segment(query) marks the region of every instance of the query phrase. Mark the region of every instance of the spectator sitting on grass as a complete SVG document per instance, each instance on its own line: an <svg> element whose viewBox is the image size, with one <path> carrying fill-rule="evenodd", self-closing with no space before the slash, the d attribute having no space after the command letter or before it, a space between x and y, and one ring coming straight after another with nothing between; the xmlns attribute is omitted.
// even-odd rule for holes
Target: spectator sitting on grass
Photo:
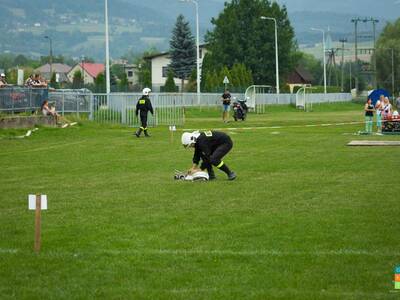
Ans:
<svg viewBox="0 0 400 300"><path fill-rule="evenodd" d="M57 124L58 122L59 114L56 112L54 107L50 107L48 101L49 100L44 100L41 106L41 110L43 115L46 116L53 116L55 118L56 122Z"/></svg>

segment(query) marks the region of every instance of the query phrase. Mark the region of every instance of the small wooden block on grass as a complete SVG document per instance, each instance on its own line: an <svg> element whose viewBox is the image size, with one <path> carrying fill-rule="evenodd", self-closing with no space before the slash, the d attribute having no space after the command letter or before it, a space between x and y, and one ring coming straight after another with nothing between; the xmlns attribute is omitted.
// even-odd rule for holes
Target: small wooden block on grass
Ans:
<svg viewBox="0 0 400 300"><path fill-rule="evenodd" d="M365 141L359 140L357 141L352 141L346 145L351 146L400 146L400 141L371 141L363 140Z"/></svg>

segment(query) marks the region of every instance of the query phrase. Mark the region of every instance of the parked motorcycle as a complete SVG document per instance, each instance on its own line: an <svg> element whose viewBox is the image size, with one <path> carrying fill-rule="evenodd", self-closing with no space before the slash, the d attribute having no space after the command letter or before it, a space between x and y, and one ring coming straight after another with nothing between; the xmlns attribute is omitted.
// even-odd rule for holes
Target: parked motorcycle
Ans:
<svg viewBox="0 0 400 300"><path fill-rule="evenodd" d="M240 100L234 99L233 106L234 114L233 112L233 117L235 121L242 120L243 122L246 118L248 112L248 108L246 104L246 100Z"/></svg>

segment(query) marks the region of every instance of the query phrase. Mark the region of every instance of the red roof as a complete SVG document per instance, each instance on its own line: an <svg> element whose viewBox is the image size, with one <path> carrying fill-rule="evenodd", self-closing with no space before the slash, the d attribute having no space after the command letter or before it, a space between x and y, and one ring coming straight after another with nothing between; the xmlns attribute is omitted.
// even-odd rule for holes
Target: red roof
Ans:
<svg viewBox="0 0 400 300"><path fill-rule="evenodd" d="M99 74L104 72L105 67L104 64L94 63L88 63L84 62L86 63L81 63L79 64L81 68L85 68L84 69L88 74L94 78L96 78Z"/></svg>

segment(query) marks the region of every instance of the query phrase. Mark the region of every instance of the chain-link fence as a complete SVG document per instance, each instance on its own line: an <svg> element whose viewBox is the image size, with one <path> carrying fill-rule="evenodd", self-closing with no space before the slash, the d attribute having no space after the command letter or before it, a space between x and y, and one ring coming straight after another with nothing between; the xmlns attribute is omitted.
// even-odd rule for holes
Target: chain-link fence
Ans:
<svg viewBox="0 0 400 300"><path fill-rule="evenodd" d="M48 89L38 88L11 87L10 87L0 88L0 112L9 113L31 112L35 111L40 108L43 101L48 98Z"/></svg>

